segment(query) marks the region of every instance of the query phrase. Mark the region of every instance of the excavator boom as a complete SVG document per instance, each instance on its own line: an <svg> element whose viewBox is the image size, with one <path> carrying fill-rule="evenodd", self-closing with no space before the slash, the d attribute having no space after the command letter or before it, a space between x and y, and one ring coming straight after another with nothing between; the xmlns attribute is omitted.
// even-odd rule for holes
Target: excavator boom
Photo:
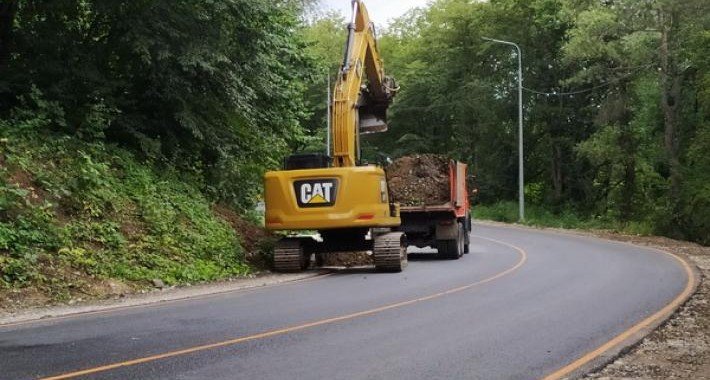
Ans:
<svg viewBox="0 0 710 380"><path fill-rule="evenodd" d="M369 18L366 8L360 0L353 0L353 14L348 27L348 38L346 44L345 55L334 90L334 103L332 107L333 133L333 165L337 167L356 166L359 160L359 137L361 133L370 133L387 131L386 111L397 91L394 80L386 76L377 45L375 27Z"/></svg>

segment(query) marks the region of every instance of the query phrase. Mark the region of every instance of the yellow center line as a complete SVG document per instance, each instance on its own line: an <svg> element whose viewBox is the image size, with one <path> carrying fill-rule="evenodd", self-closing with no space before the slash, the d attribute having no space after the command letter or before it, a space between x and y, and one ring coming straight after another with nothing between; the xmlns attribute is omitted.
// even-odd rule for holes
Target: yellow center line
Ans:
<svg viewBox="0 0 710 380"><path fill-rule="evenodd" d="M684 290L674 299L659 311L623 332L597 348L585 354L576 360L569 364L544 377L543 380L558 380L578 370L585 365L589 363L608 351L612 349L638 334L643 330L651 327L664 318L669 316L693 294L697 280L694 272L688 263L683 259L669 252L661 250L645 247L641 247L626 243L629 245L639 248L645 248L660 252L672 257L679 262L684 269L688 279Z"/></svg>
<svg viewBox="0 0 710 380"><path fill-rule="evenodd" d="M426 301L467 290L490 282L512 273L521 267L528 260L526 251L514 245L493 239L475 236L480 239L486 240L509 247L517 251L519 255L519 259L514 266L485 279L466 285L418 298L395 303L372 309L298 325L283 328L214 343L196 346L187 348L110 364L62 374L44 378L41 380L59 380L72 378L150 362L217 348L234 345L249 341L267 338L334 323L359 318Z"/></svg>

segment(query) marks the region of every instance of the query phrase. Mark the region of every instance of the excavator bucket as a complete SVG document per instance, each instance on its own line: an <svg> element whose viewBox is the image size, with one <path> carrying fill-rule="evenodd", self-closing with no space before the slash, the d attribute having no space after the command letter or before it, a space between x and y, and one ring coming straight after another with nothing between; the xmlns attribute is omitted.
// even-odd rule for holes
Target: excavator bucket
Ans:
<svg viewBox="0 0 710 380"><path fill-rule="evenodd" d="M359 125L359 130L361 134L366 134L384 132L388 130L388 126L386 122L386 115L390 100L378 101L373 100L367 91L363 91L358 103Z"/></svg>
<svg viewBox="0 0 710 380"><path fill-rule="evenodd" d="M388 126L385 121L376 117L371 114L360 115L360 120L359 129L361 134L369 134L373 133L384 132L388 130Z"/></svg>

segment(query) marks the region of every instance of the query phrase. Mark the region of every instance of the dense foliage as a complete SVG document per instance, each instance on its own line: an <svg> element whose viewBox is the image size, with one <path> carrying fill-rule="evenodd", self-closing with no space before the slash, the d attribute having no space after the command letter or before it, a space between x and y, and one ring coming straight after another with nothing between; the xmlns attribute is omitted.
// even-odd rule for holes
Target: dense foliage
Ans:
<svg viewBox="0 0 710 380"><path fill-rule="evenodd" d="M310 138L300 148L304 150L325 152L323 143L326 139L327 121L326 117L328 106L328 85L335 86L336 76L343 59L343 53L346 36L345 29L346 22L342 16L336 13L328 13L319 16L310 22L307 28L303 29L302 34L310 52L316 63L313 75L307 90L306 105L311 112L304 126L308 131Z"/></svg>
<svg viewBox="0 0 710 380"><path fill-rule="evenodd" d="M200 191L196 184L187 182L175 171L158 173L135 160L130 152L101 142L88 143L65 135L52 134L41 138L35 134L6 132L14 127L33 128L47 120L33 118L25 121L15 120L15 124L0 123L3 130L0 148L0 290L5 286L35 286L52 297L61 299L74 293L92 294L92 287L109 278L145 284L156 278L170 284L211 280L248 273L249 269L239 236L229 224L214 214L211 203Z"/></svg>
<svg viewBox="0 0 710 380"><path fill-rule="evenodd" d="M311 64L299 35L301 2L260 0L195 1L149 0L58 0L4 0L0 12L0 73L0 117L8 117L16 107L33 108L38 99L52 103L55 107L50 126L52 130L94 141L117 142L160 164L178 167L188 173L204 178L203 188L207 193L240 206L249 206L258 195L261 174L265 168L274 166L288 149L302 140L301 120L307 116L303 100L306 79L312 74Z"/></svg>
<svg viewBox="0 0 710 380"><path fill-rule="evenodd" d="M239 236L242 221L230 208L248 213L260 196L262 172L278 166L284 154L307 141L302 125L310 115L304 97L315 67L302 35L304 7L313 7L309 0L51 0L9 0L0 3L0 288L33 287L44 293L63 296L75 291L90 292L90 283L116 279L143 285L156 278L168 284L218 279L249 272L245 248L255 236Z"/></svg>
<svg viewBox="0 0 710 380"><path fill-rule="evenodd" d="M490 37L519 43L523 51L526 198L534 209L546 209L553 215L574 215L579 220L596 220L598 225L628 225L635 231L662 233L710 244L710 138L710 33L710 5L707 1L637 0L609 1L581 0L492 0L484 3L465 0L435 0L428 8L414 10L392 23L381 41L388 70L396 75L403 88L391 112L391 133L370 139L371 148L397 155L415 152L446 152L472 163L480 181L480 201L486 206L517 199L517 58L513 47L487 42L480 37Z"/></svg>

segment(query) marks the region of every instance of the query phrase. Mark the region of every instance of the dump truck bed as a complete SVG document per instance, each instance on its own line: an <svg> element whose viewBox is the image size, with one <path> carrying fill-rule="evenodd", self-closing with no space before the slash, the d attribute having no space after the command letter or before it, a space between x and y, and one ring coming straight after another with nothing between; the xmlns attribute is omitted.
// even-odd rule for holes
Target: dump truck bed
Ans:
<svg viewBox="0 0 710 380"><path fill-rule="evenodd" d="M401 214L422 213L449 213L461 218L466 217L468 211L470 207L466 179L467 165L460 162L451 160L449 163L448 173L449 181L449 191L450 195L448 201L438 204L429 204L423 203L419 205L407 205L399 207Z"/></svg>
<svg viewBox="0 0 710 380"><path fill-rule="evenodd" d="M392 198L400 202L400 217L402 222L398 229L406 234L409 245L420 247L435 247L442 258L455 259L468 252L469 236L471 229L470 208L467 184L467 165L441 156L429 155L417 155L398 159L393 170L388 173L388 179L392 180L395 186L390 186Z"/></svg>

